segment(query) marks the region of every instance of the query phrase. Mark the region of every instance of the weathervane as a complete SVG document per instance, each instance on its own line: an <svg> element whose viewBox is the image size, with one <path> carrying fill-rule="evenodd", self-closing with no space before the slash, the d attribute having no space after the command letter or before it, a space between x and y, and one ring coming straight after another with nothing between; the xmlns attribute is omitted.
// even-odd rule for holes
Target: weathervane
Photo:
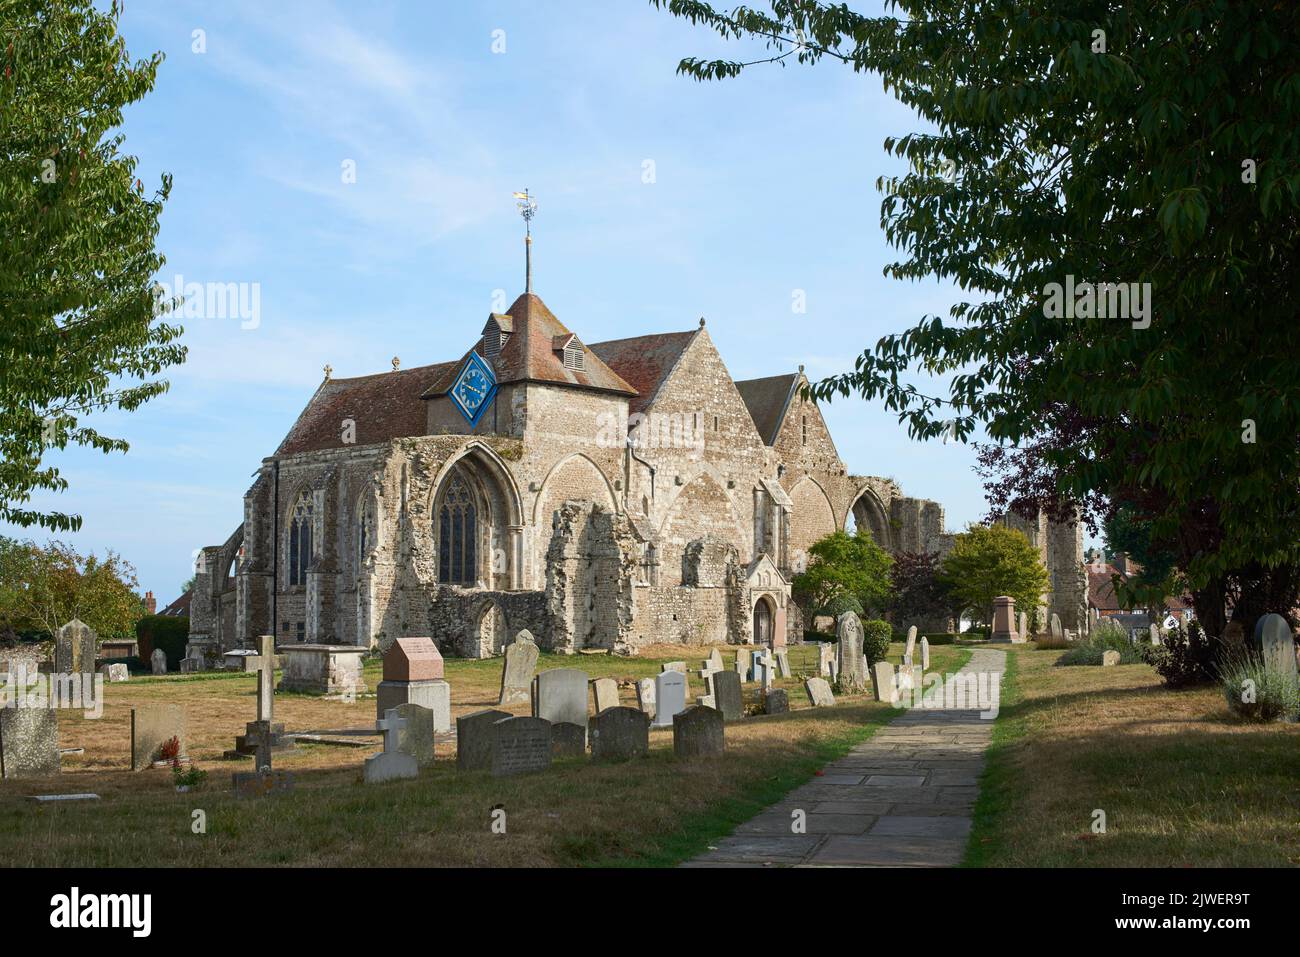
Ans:
<svg viewBox="0 0 1300 957"><path fill-rule="evenodd" d="M526 189L522 192L514 192L513 195L516 200L520 213L526 224L526 292L531 294L531 221L537 210L537 204L535 199Z"/></svg>

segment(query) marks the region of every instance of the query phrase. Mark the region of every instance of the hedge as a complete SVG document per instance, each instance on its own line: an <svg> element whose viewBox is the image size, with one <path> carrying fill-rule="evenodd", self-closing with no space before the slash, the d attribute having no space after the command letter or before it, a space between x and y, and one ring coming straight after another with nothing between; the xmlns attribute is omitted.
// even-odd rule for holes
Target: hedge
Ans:
<svg viewBox="0 0 1300 957"><path fill-rule="evenodd" d="M136 625L136 632L140 661L150 662L154 650L160 648L165 652L169 671L179 670L179 664L183 657L189 634L189 618L185 616L150 615L142 618Z"/></svg>

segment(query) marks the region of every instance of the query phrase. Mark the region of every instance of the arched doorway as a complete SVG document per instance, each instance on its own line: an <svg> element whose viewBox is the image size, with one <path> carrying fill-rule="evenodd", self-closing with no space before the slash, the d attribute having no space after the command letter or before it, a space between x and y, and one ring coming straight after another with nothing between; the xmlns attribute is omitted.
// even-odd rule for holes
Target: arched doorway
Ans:
<svg viewBox="0 0 1300 957"><path fill-rule="evenodd" d="M771 646L773 637L773 624L774 616L770 600L765 596L760 596L755 604L753 612L753 639L756 644L761 645Z"/></svg>
<svg viewBox="0 0 1300 957"><path fill-rule="evenodd" d="M488 657L503 654L507 641L505 617L496 602L488 602L480 611L477 626L479 657Z"/></svg>

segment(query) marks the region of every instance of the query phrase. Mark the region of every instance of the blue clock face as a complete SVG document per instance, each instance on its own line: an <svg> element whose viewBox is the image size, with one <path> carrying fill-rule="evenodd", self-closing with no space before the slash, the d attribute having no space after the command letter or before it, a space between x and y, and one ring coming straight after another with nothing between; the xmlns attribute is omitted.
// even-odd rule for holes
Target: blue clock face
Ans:
<svg viewBox="0 0 1300 957"><path fill-rule="evenodd" d="M493 371L477 353L471 353L470 358L457 377L450 391L451 400L472 427L476 425L489 405L496 391L496 383Z"/></svg>

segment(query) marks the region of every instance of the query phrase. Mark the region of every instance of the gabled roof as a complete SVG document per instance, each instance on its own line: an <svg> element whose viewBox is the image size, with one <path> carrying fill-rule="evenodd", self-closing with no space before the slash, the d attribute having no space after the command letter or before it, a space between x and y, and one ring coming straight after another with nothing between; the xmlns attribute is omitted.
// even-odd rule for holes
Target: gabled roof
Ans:
<svg viewBox="0 0 1300 957"><path fill-rule="evenodd" d="M441 363L347 379L330 379L323 382L276 451L276 456L343 447L343 419L351 419L355 424L355 445L367 445L399 437L423 435L427 428L426 410L420 399L423 392L449 370L455 363Z"/></svg>
<svg viewBox="0 0 1300 957"><path fill-rule="evenodd" d="M554 347L557 337L574 336L550 311L537 295L526 293L519 297L507 312L513 321L514 331L494 363L498 384L527 381L570 385L633 396L637 391L610 368L588 347L584 349L587 357L583 369L568 369ZM468 353L424 392L422 397L429 398L446 394L468 357Z"/></svg>
<svg viewBox="0 0 1300 957"><path fill-rule="evenodd" d="M734 382L763 442L769 446L774 445L786 411L800 381L800 373L793 373Z"/></svg>
<svg viewBox="0 0 1300 957"><path fill-rule="evenodd" d="M629 414L641 413L652 404L662 386L686 349L698 333L699 329L686 332L656 334L589 344L587 348L635 389L637 394L629 402Z"/></svg>
<svg viewBox="0 0 1300 957"><path fill-rule="evenodd" d="M193 594L193 590L191 587L157 614L172 617L189 617Z"/></svg>

